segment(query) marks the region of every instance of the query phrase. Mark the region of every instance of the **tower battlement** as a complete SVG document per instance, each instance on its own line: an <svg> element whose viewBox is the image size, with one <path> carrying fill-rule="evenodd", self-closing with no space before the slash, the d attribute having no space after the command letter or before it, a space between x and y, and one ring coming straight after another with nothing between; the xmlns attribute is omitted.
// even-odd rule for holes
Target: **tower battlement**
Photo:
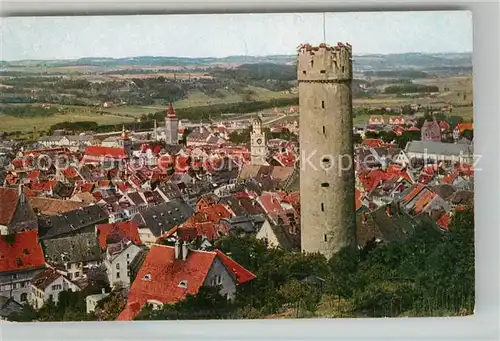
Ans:
<svg viewBox="0 0 500 341"><path fill-rule="evenodd" d="M318 46L313 46L309 44L303 44L298 47L298 59L297 78L299 82L335 82L352 80L353 76L352 69L352 49L350 44L339 43L335 46L328 45L323 43Z"/></svg>

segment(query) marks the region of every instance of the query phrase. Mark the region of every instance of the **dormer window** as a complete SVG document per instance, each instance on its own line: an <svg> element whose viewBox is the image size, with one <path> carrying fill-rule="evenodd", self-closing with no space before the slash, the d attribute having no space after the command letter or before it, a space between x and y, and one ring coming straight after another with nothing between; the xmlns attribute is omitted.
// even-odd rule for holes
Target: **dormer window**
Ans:
<svg viewBox="0 0 500 341"><path fill-rule="evenodd" d="M151 278L151 274L147 274L143 276L142 279L142 280L147 281L151 281L152 277Z"/></svg>
<svg viewBox="0 0 500 341"><path fill-rule="evenodd" d="M179 282L178 287L182 288L187 289L188 282L186 281L188 280L183 280Z"/></svg>

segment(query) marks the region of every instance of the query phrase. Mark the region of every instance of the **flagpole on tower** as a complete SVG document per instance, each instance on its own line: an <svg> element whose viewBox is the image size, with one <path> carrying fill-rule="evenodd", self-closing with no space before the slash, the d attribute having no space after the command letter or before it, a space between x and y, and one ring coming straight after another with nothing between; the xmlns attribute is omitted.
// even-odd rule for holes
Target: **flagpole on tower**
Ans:
<svg viewBox="0 0 500 341"><path fill-rule="evenodd" d="M326 43L326 27L325 12L323 12L323 43Z"/></svg>

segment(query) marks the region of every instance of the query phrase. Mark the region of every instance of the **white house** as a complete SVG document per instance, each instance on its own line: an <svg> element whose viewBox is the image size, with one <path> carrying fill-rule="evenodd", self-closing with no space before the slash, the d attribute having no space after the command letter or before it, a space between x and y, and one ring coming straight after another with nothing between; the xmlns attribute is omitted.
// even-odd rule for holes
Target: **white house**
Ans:
<svg viewBox="0 0 500 341"><path fill-rule="evenodd" d="M94 312L96 307L99 302L100 301L108 296L109 296L110 293L105 293L105 289L103 287L102 292L103 293L98 294L90 295L86 297L86 310L87 314Z"/></svg>
<svg viewBox="0 0 500 341"><path fill-rule="evenodd" d="M66 277L66 273L52 268L48 268L32 279L31 285L30 304L36 309L42 308L45 303L52 299L54 303L58 303L59 294L64 291L69 291L75 292L81 289Z"/></svg>
<svg viewBox="0 0 500 341"><path fill-rule="evenodd" d="M135 245L131 241L124 237L120 237L119 240L113 240L113 235L108 236L108 244L104 261L104 264L106 268L109 284L113 285L116 283L121 283L122 287L126 287L130 286L130 276L129 267L130 263L140 251L140 247Z"/></svg>

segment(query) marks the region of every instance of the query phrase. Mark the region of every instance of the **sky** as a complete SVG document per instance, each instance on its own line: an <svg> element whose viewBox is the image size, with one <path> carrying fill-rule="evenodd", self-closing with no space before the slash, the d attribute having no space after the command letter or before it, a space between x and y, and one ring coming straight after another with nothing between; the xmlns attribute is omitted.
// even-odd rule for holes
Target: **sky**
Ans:
<svg viewBox="0 0 500 341"><path fill-rule="evenodd" d="M324 40L323 13L291 14L222 14L198 15L51 17L20 17L0 18L0 60L49 59L74 59L84 57L109 57L118 58L142 56L212 57L223 57L236 55L259 56L281 54L295 54L297 46L302 43L320 44ZM326 42L332 44L342 41L352 44L354 54L381 54L415 52L429 53L452 52L472 52L472 13L467 11L442 11L438 12L376 12L326 13L325 18Z"/></svg>

